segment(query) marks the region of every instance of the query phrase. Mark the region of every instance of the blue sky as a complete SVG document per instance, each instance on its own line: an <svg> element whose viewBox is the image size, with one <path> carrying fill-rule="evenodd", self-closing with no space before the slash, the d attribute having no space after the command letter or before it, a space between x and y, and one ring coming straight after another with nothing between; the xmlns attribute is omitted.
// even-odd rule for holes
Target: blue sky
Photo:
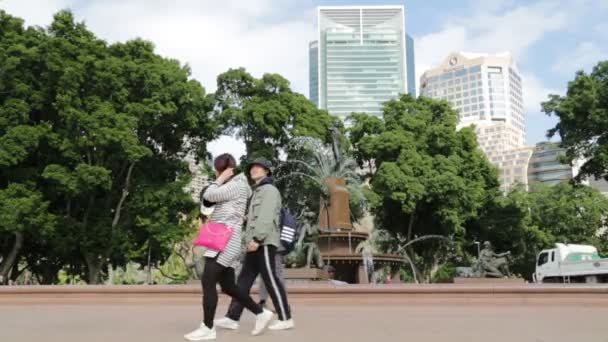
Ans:
<svg viewBox="0 0 608 342"><path fill-rule="evenodd" d="M215 90L215 76L231 67L243 66L258 77L265 72L277 72L288 78L294 89L308 95L308 42L315 39L315 7L321 5L404 5L406 10L406 26L409 34L415 39L417 78L425 69L436 66L445 56L454 51L495 53L509 51L513 53L524 80L524 97L529 145L544 140L546 130L554 126L556 120L540 112L540 102L546 99L549 93L564 93L568 82L579 68L588 71L600 60L608 58L608 0L463 0L459 1L421 0L401 1L379 0L176 0L172 1L158 0L0 0L0 8L25 19L28 25L48 25L57 10L69 8L100 37L110 42L142 37L155 43L158 53L189 63L195 77L210 91ZM225 139L211 146L211 150L229 147L229 152L239 155L244 150L238 142Z"/></svg>

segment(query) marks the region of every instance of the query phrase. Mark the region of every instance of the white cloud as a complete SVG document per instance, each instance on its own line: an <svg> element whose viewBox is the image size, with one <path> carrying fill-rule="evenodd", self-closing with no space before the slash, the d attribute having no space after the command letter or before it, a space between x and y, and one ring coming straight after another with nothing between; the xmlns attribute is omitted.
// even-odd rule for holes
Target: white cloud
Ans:
<svg viewBox="0 0 608 342"><path fill-rule="evenodd" d="M548 87L538 78L532 74L524 71L522 74L522 80L524 108L525 112L529 114L537 113L541 113L541 103L547 101L550 94L563 94L563 91L562 91Z"/></svg>
<svg viewBox="0 0 608 342"><path fill-rule="evenodd" d="M601 46L593 42L587 41L580 43L574 50L558 59L558 60L552 67L553 71L566 75L570 75L573 76L576 71L581 69L588 71L600 61L608 58L608 49L603 45Z"/></svg>
<svg viewBox="0 0 608 342"><path fill-rule="evenodd" d="M117 0L95 1L57 0L44 1L10 0L0 0L0 6L12 14L26 19L27 25L48 25L52 20L52 15L59 10L70 7L79 21L84 20L89 28L99 37L110 42L123 41L139 37L152 41L160 54L179 60L190 65L194 77L199 80L208 91L215 91L217 75L231 68L244 67L255 76L259 77L266 72L279 73L291 81L292 89L306 95L308 91L308 42L314 38L315 30L314 8L311 1L281 0L204 0L179 0L170 2L162 0ZM224 137L208 146L212 153L217 154L226 150L238 157L244 152L243 143L229 137Z"/></svg>
<svg viewBox="0 0 608 342"><path fill-rule="evenodd" d="M450 52L463 50L463 46L467 40L467 31L465 27L460 26L456 26L433 33L421 37L415 40L415 46L416 76L417 83L423 73L428 70L438 65Z"/></svg>
<svg viewBox="0 0 608 342"><path fill-rule="evenodd" d="M45 26L51 23L53 14L68 7L76 1L72 0L53 0L41 1L7 0L0 0L0 9L3 9L11 15L24 19L27 25Z"/></svg>
<svg viewBox="0 0 608 342"><path fill-rule="evenodd" d="M214 157L218 156L219 154L226 153L230 153L238 160L245 154L246 150L244 142L236 139L230 136L223 136L218 139L207 144L208 149Z"/></svg>
<svg viewBox="0 0 608 342"><path fill-rule="evenodd" d="M210 91L214 90L217 75L231 68L243 66L256 77L266 72L280 73L292 82L292 89L307 95L308 83L308 42L314 38L314 13L312 5L309 1L279 0L209 0L205 1L191 0L181 0L170 2L159 0L129 0L86 1L64 0L38 1L0 0L0 5L12 14L26 19L26 24L47 25L52 21L52 14L61 9L71 7L78 20L84 20L89 28L101 38L110 42L123 41L139 37L152 41L160 54L177 59L190 65L194 76Z"/></svg>
<svg viewBox="0 0 608 342"><path fill-rule="evenodd" d="M569 10L569 6L562 6L558 3L553 1L543 1L528 5L513 7L509 7L513 2L509 0L499 0L491 2L482 2L472 8L477 10L465 19L459 18L452 18L441 30L418 38L416 47L417 75L417 80L424 71L439 64L449 53L457 51L496 53L506 51L510 51L518 61L523 59L531 46L542 38L547 33L565 28L571 21L577 19Z"/></svg>

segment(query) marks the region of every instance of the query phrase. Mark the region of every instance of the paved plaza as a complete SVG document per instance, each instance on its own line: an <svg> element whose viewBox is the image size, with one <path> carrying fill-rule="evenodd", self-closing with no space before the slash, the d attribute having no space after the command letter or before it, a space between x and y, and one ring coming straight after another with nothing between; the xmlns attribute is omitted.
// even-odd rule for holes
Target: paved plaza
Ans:
<svg viewBox="0 0 608 342"><path fill-rule="evenodd" d="M292 296L292 306L297 326L295 330L283 332L268 332L255 338L249 334L254 322L251 314L245 314L240 331L218 331L218 341L286 341L295 342L350 341L467 341L510 341L555 342L563 341L608 342L608 306L605 295L578 297L569 294L556 296L522 297L477 294L473 293L465 295L433 293L415 294L382 294L364 293L341 296L298 293ZM0 341L12 342L31 341L60 342L129 342L134 341L157 342L183 341L182 335L196 327L201 318L200 299L194 292L175 296L164 293L148 293L140 296L119 294L80 294L64 299L47 295L17 295L0 293ZM225 313L227 301L223 297L217 314Z"/></svg>

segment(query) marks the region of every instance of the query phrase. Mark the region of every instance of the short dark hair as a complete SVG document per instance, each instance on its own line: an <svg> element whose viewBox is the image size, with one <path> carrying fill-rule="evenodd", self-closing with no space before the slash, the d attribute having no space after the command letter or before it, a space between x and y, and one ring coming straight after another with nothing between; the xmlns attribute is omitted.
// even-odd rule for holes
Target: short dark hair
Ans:
<svg viewBox="0 0 608 342"><path fill-rule="evenodd" d="M228 153L224 153L216 157L214 161L214 166L215 170L219 173L221 173L227 169L230 168L236 168L237 165L236 160L232 155Z"/></svg>

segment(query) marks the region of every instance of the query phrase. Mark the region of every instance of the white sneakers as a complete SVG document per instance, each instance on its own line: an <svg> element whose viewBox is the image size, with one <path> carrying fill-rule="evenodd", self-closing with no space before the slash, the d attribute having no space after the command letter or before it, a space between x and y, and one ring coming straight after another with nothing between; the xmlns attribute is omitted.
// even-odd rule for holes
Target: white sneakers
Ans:
<svg viewBox="0 0 608 342"><path fill-rule="evenodd" d="M293 319L283 321L279 320L275 320L268 328L268 329L277 331L280 330L286 330L293 329L295 326Z"/></svg>
<svg viewBox="0 0 608 342"><path fill-rule="evenodd" d="M213 329L209 329L204 323L201 323L200 327L197 329L185 335L184 336L185 339L189 341L190 341L216 340L216 332L214 328Z"/></svg>
<svg viewBox="0 0 608 342"><path fill-rule="evenodd" d="M217 327L224 329L231 330L236 330L239 328L239 324L237 321L233 320L228 317L224 317L214 321L214 326Z"/></svg>
<svg viewBox="0 0 608 342"><path fill-rule="evenodd" d="M184 338L189 341L216 340L216 332L215 327L230 330L237 330L239 327L239 323L227 317L223 317L214 321L214 328L210 329L202 322L199 328L185 335ZM259 335L267 328L275 331L293 329L295 326L294 321L291 319L283 321L276 320L271 323L274 313L266 309L265 308L261 314L256 315L255 326L252 332L254 336Z"/></svg>
<svg viewBox="0 0 608 342"><path fill-rule="evenodd" d="M256 316L255 326L251 334L255 336L260 334L264 331L271 321L273 317L273 312L263 308L263 312L257 315Z"/></svg>

